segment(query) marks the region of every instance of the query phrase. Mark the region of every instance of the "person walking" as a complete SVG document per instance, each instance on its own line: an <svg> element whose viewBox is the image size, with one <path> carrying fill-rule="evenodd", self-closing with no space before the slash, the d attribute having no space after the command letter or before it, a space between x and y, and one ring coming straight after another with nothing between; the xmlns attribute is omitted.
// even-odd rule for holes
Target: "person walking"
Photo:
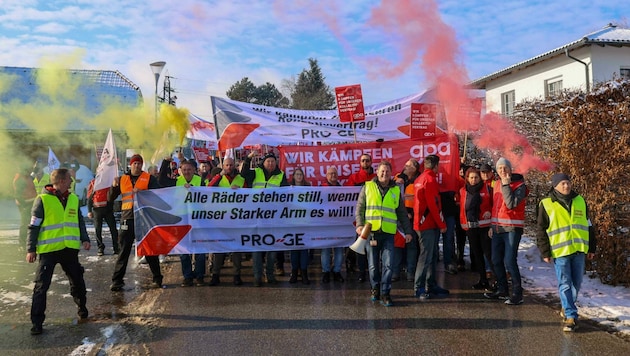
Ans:
<svg viewBox="0 0 630 356"><path fill-rule="evenodd" d="M523 232L525 216L525 209L526 201L529 191L525 183L523 175L512 172L512 165L508 159L501 157L496 164L496 168L499 178L495 183L493 191L492 224L492 263L497 282L495 291L483 293L486 298L504 300L506 305L519 305L523 303L523 291L520 273L517 260L518 254L518 249ZM506 270L511 274L512 290L511 296L508 293L508 282Z"/></svg>
<svg viewBox="0 0 630 356"><path fill-rule="evenodd" d="M537 245L543 259L546 263L553 263L558 281L558 288L562 309L561 314L564 318L563 332L574 332L578 327L578 313L576 302L583 278L585 267L585 259L593 260L596 250L596 241L595 232L589 217L588 207L583 197L574 191L569 176L563 173L557 173L552 176L552 190L547 197L541 200L538 207L537 230Z"/></svg>
<svg viewBox="0 0 630 356"><path fill-rule="evenodd" d="M388 161L380 161L377 170L376 177L365 183L360 192L356 206L356 214L355 218L357 235L361 235L365 225L371 226L369 241L367 248L369 276L371 287L371 301L381 300L381 304L388 307L393 305L390 293L392 280L392 265L394 254L394 236L397 231L397 227L399 223L405 233L405 242L409 243L412 239L411 231L412 227L407 215L401 190L392 178L392 166Z"/></svg>
<svg viewBox="0 0 630 356"><path fill-rule="evenodd" d="M71 175L68 169L54 169L50 176L51 182L34 201L32 212L31 222L28 228L28 241L26 259L27 263L34 263L39 255L39 264L36 270L31 309L32 335L42 334L45 317L47 296L46 295L51 283L55 266L59 263L69 280L70 288L70 293L78 307L78 316L82 319L89 317L86 305L86 288L84 278L84 269L78 260L78 252L82 246L85 250L90 250L90 241L79 206L79 198L68 190L71 183Z"/></svg>
<svg viewBox="0 0 630 356"><path fill-rule="evenodd" d="M87 207L88 212L87 217L93 220L98 250L96 255L100 256L104 255L105 245L102 236L103 221L105 221L109 229L111 235L113 252L115 255L119 254L120 247L119 246L117 225L113 209L113 202L108 201L107 196L109 189L108 187L95 191L94 188L95 179L92 179L89 184L87 191L88 192Z"/></svg>
<svg viewBox="0 0 630 356"><path fill-rule="evenodd" d="M112 278L111 291L121 291L124 286L124 275L125 277L129 257L136 238L135 233L133 205L133 199L134 193L140 190L155 189L160 188L157 178L142 170L143 162L142 156L138 154L134 154L130 159L130 168L129 172L119 177L116 177L108 193L108 201L113 201L120 195L122 195L121 217L119 237L120 245L120 253L115 264L114 272ZM163 279L160 268L159 256L145 256L145 259L149 266L152 273L152 282L151 287L156 288L161 288Z"/></svg>

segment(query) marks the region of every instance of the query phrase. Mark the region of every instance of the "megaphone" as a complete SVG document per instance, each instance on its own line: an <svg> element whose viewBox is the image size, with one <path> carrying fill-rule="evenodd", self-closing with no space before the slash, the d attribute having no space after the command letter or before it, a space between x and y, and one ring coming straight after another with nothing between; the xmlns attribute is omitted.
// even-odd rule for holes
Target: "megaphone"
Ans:
<svg viewBox="0 0 630 356"><path fill-rule="evenodd" d="M368 238L371 232L372 225L369 222L364 225L360 235L358 236L356 240L349 248L359 254L364 255L365 255L365 248L368 241Z"/></svg>

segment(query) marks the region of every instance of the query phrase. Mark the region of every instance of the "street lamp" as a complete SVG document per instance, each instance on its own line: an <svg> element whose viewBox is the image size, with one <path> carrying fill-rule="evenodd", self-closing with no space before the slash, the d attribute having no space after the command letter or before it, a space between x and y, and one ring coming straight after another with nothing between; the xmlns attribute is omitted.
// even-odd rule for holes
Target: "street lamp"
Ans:
<svg viewBox="0 0 630 356"><path fill-rule="evenodd" d="M150 64L151 69L154 74L155 78L155 123L157 123L158 101L158 83L161 72L165 66L166 62L162 61L158 61Z"/></svg>

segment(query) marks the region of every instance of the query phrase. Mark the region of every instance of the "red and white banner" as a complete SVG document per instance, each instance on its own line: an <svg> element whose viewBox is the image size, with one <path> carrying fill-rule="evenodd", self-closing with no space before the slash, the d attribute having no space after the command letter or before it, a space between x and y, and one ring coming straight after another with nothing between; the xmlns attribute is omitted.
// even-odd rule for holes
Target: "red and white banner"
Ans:
<svg viewBox="0 0 630 356"><path fill-rule="evenodd" d="M219 134L219 146L221 150L264 144L273 146L286 145L305 145L323 143L354 142L356 133L356 141L365 142L380 140L390 141L409 138L409 124L412 103L428 100L424 93L365 107L365 121L341 123L337 110L323 110L319 111L284 109L264 106L215 97L211 98L216 128ZM437 127L445 131L446 125L438 120Z"/></svg>
<svg viewBox="0 0 630 356"><path fill-rule="evenodd" d="M305 173L306 179L314 185L320 185L326 181L326 172L329 166L336 166L341 184L345 182L351 174L360 170L360 156L365 153L372 157L372 163L375 170L381 160L387 160L391 162L394 174L401 172L406 162L411 158L415 159L422 165L425 156L433 154L438 155L440 159L438 178L442 191L457 191L458 187L459 154L457 136L453 134L437 136L423 140L404 140L350 144L341 144L317 146L278 146L280 167L284 171L288 178L292 177L295 167L301 167Z"/></svg>
<svg viewBox="0 0 630 356"><path fill-rule="evenodd" d="M187 138L207 142L206 148L210 150L218 150L218 138L214 123L192 114L189 114L188 119L189 117L190 128L186 135Z"/></svg>
<svg viewBox="0 0 630 356"><path fill-rule="evenodd" d="M336 87L335 89L337 108L338 114L341 122L346 122L363 121L365 118L363 98L360 84L346 86Z"/></svg>
<svg viewBox="0 0 630 356"><path fill-rule="evenodd" d="M178 187L166 188L140 191L134 194L134 216L137 252L139 256L147 255L247 251L274 251L304 249L318 249L330 247L342 247L351 245L356 239L355 229L353 225L356 203L361 187L285 187L265 189L237 189L210 187Z"/></svg>

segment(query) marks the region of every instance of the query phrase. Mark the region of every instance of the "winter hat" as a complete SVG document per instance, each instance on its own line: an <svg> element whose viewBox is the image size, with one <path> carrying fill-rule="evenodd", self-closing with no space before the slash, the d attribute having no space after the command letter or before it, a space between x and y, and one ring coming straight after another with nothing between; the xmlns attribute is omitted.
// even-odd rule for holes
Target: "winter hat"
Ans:
<svg viewBox="0 0 630 356"><path fill-rule="evenodd" d="M498 171L498 167L504 165L508 167L511 171L512 167L510 161L503 157L502 157L498 159L495 166Z"/></svg>
<svg viewBox="0 0 630 356"><path fill-rule="evenodd" d="M272 158L277 161L277 159L273 152L270 152L266 154L261 161L261 163L265 161L266 159L271 158Z"/></svg>
<svg viewBox="0 0 630 356"><path fill-rule="evenodd" d="M481 165L480 170L482 172L491 172L493 171L491 166L489 164L485 163Z"/></svg>
<svg viewBox="0 0 630 356"><path fill-rule="evenodd" d="M554 187L554 188L561 182L565 180L571 181L568 175L564 173L557 173L552 176L552 187Z"/></svg>
<svg viewBox="0 0 630 356"><path fill-rule="evenodd" d="M130 163L128 164L132 165L135 162L140 162L141 165L143 163L143 159L141 155L137 154L134 154L130 159Z"/></svg>

